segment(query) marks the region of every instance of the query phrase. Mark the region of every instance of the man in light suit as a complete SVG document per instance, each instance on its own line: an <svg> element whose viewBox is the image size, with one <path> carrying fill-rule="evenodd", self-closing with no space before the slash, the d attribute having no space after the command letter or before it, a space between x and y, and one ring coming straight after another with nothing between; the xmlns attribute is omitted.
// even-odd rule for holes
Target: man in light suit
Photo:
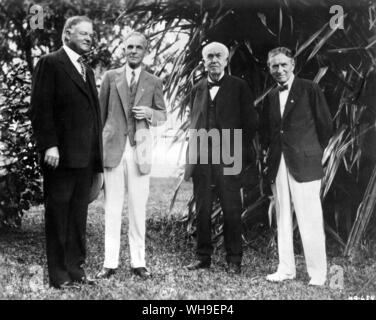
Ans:
<svg viewBox="0 0 376 320"><path fill-rule="evenodd" d="M293 246L292 204L295 212L303 244L308 273L310 277L310 285L324 285L326 280L327 266L322 208L320 198L321 179L323 175L322 160L323 151L326 147L332 134L332 119L324 95L317 84L311 81L295 77L293 73L295 65L291 50L279 46L268 53L268 66L271 74L278 84L267 96L263 110L263 123L262 134L265 151L269 149L267 161L268 173L276 203L278 235L279 266L276 272L267 276L267 280L277 282L295 278L296 274Z"/></svg>
<svg viewBox="0 0 376 320"><path fill-rule="evenodd" d="M38 61L33 76L31 100L31 119L38 148L41 154L41 161L44 183L45 219L47 260L50 284L54 287L59 288L71 287L76 282L93 284L86 276L83 266L86 255L85 242L86 224L90 187L94 173L103 171L102 162L102 152L101 125L98 99L93 70L83 62L82 55L89 52L92 44L93 28L92 21L84 16L76 16L68 19L65 24L62 35L63 48L44 56Z"/></svg>
<svg viewBox="0 0 376 320"><path fill-rule="evenodd" d="M256 130L257 122L257 115L253 107L253 102L249 87L245 81L239 78L225 74L229 53L228 48L221 43L213 42L206 45L202 51L205 66L209 75L197 83L192 90L190 105L191 109L190 118L190 137L187 152L187 163L185 169L185 179L193 178L194 197L196 201L197 223L197 260L186 267L191 270L211 267L211 257L213 250L211 235L211 224L212 204L215 197L219 197L224 216L224 240L226 252L227 270L229 274L241 274L242 244L240 178L241 170L246 160L255 161L254 156L250 154L251 142ZM195 136L195 132L207 132L215 137L210 139L206 134L201 137ZM227 161L226 156L234 155L234 163ZM234 172L229 171L231 165ZM237 137L236 132L241 132ZM225 137L228 132L228 138Z"/></svg>
<svg viewBox="0 0 376 320"><path fill-rule="evenodd" d="M146 269L145 254L145 231L146 205L149 193L152 143L149 127L159 125L166 121L166 111L162 88L162 81L142 68L141 64L147 51L147 38L142 34L134 31L125 38L125 52L127 61L124 67L106 72L103 78L99 96L103 126L104 171L105 215L105 257L103 267L96 277L100 279L108 278L115 274L118 267L120 246L121 222L126 182L128 189L129 242L132 272L143 279L150 277L150 272Z"/></svg>

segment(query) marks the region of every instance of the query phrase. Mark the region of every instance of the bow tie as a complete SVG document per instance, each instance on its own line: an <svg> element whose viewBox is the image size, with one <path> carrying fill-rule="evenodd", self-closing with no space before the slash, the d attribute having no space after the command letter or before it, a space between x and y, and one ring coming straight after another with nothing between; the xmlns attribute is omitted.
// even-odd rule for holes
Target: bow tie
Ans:
<svg viewBox="0 0 376 320"><path fill-rule="evenodd" d="M283 84L285 85L279 85L278 88L279 92L281 92L287 90L288 90L288 84Z"/></svg>
<svg viewBox="0 0 376 320"><path fill-rule="evenodd" d="M213 88L214 87L220 87L223 77L222 79L218 81L214 81L210 82L208 80L208 88L209 90Z"/></svg>

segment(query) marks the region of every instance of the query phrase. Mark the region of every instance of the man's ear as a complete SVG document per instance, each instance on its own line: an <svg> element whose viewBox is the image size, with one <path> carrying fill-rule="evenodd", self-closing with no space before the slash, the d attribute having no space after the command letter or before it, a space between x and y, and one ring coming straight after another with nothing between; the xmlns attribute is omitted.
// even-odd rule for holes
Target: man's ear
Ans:
<svg viewBox="0 0 376 320"><path fill-rule="evenodd" d="M70 29L67 29L65 33L65 37L67 40L71 40L70 39L71 32Z"/></svg>

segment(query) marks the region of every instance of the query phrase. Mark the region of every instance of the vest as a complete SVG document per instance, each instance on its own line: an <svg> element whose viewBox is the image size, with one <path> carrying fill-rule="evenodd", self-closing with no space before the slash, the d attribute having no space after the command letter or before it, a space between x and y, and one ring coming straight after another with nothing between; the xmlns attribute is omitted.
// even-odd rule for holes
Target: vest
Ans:
<svg viewBox="0 0 376 320"><path fill-rule="evenodd" d="M138 81L137 83L133 91L133 93L127 85L128 95L130 100L129 103L129 111L127 118L127 124L129 140L132 147L136 145L135 139L136 125L135 121L136 121L131 110L134 106L137 91L138 85Z"/></svg>
<svg viewBox="0 0 376 320"><path fill-rule="evenodd" d="M207 122L206 128L208 132L212 129L220 130L219 129L219 128L216 117L216 108L217 94L214 99L214 100L211 99L210 92L208 93L207 112L207 117L206 124ZM212 144L212 139L211 135L208 139L208 163L212 165L212 149L213 143ZM220 135L220 139L221 137L221 132Z"/></svg>
<svg viewBox="0 0 376 320"><path fill-rule="evenodd" d="M207 113L207 126L206 126L208 131L212 129L218 129L218 127L216 119L216 100L217 94L214 99L214 100L211 99L210 92L209 92L208 96L208 100L207 104L208 108Z"/></svg>

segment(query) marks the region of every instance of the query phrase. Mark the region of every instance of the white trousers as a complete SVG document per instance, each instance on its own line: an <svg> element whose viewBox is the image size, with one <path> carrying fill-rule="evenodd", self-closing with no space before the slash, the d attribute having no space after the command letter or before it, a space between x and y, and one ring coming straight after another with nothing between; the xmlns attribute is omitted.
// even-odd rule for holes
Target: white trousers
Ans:
<svg viewBox="0 0 376 320"><path fill-rule="evenodd" d="M127 183L128 191L128 205L129 227L128 234L130 251L131 263L132 268L146 267L145 258L145 231L146 205L149 193L150 175L140 175L135 159L135 147L131 146L128 137L125 148L121 161L116 168L104 168L104 197L105 219L105 254L104 267L109 268L117 268L119 263L121 224L125 193L125 182Z"/></svg>
<svg viewBox="0 0 376 320"><path fill-rule="evenodd" d="M301 237L309 276L316 281L324 282L327 274L327 266L323 217L320 195L321 180L300 183L295 180L289 172L282 153L281 161L276 179L276 183L272 185L272 190L276 200L279 264L277 272L283 275L290 275L295 276L296 272L293 245L293 221L292 216L294 208Z"/></svg>

